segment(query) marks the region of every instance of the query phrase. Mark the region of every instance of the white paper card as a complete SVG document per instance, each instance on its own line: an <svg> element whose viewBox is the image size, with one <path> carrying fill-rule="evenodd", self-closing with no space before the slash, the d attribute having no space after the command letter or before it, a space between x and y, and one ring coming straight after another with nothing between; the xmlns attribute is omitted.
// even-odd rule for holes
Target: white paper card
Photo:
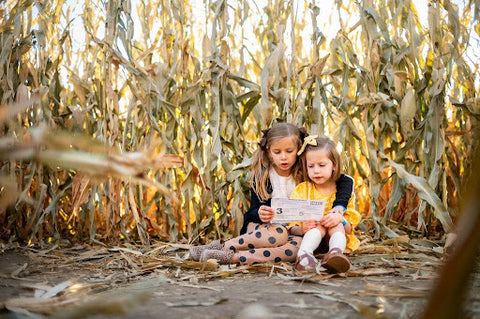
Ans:
<svg viewBox="0 0 480 319"><path fill-rule="evenodd" d="M320 221L322 218L324 213L325 201L321 200L308 200L296 199L276 198L272 198L271 202L271 206L274 210L275 215L272 221L274 223L284 223L298 221L313 220Z"/></svg>

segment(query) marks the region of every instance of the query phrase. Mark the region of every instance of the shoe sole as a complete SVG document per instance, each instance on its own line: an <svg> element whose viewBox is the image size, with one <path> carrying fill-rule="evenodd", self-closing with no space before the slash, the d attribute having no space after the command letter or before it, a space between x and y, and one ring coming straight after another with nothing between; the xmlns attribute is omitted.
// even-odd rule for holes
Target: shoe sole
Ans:
<svg viewBox="0 0 480 319"><path fill-rule="evenodd" d="M344 256L340 255L332 255L326 262L321 264L321 266L333 273L343 273L347 272L350 268L350 264L349 262Z"/></svg>

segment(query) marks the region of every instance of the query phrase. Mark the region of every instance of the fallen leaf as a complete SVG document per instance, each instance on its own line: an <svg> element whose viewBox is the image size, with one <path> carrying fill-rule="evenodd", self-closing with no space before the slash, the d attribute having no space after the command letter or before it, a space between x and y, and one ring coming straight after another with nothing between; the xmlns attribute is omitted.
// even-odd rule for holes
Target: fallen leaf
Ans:
<svg viewBox="0 0 480 319"><path fill-rule="evenodd" d="M165 304L169 307L185 307L208 306L206 307L211 306L223 303L228 301L228 299L226 298L222 298L220 299L216 299L218 300L204 302L196 300L190 300L179 302L174 303L170 302L165 302Z"/></svg>

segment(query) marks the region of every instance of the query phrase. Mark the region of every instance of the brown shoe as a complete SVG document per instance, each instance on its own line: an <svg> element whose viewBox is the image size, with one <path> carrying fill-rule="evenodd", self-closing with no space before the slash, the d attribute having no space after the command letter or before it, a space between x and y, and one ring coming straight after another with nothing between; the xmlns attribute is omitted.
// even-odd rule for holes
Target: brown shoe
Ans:
<svg viewBox="0 0 480 319"><path fill-rule="evenodd" d="M344 273L349 270L351 265L348 259L342 252L339 248L333 248L326 254L322 260L321 265L322 267L326 268L329 272L334 273Z"/></svg>
<svg viewBox="0 0 480 319"><path fill-rule="evenodd" d="M232 259L235 253L234 251L230 250L212 250L206 249L201 253L200 260L202 262L204 262L210 259L216 259L221 264L231 264Z"/></svg>
<svg viewBox="0 0 480 319"><path fill-rule="evenodd" d="M315 273L318 265L319 264L317 259L313 256L314 255L309 253L305 253L300 256L297 257L295 264L295 270L300 273Z"/></svg>
<svg viewBox="0 0 480 319"><path fill-rule="evenodd" d="M205 245L194 246L189 248L190 257L195 261L199 261L201 256L202 252L207 249L215 250L219 250L223 249L224 245L222 244L220 240L215 240Z"/></svg>

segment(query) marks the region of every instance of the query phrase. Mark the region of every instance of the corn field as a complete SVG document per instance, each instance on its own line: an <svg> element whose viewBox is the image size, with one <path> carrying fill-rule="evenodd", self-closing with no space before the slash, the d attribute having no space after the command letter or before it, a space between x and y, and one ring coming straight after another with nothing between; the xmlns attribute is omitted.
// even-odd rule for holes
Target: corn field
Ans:
<svg viewBox="0 0 480 319"><path fill-rule="evenodd" d="M237 234L248 205L248 183L250 159L262 130L277 121L287 121L306 127L312 134L329 135L341 145L345 171L354 177L357 207L364 217L364 228L377 236L393 237L403 233L439 236L449 231L461 211L462 186L474 164L472 154L479 140L480 98L479 68L480 4L474 1L431 1L420 9L410 0L328 1L331 12L325 20L325 1L240 0L236 1L124 0L86 0L78 2L59 0L0 0L0 239L33 244L63 240L99 242L118 241L138 241L148 246L152 239L195 242L205 237L223 237ZM336 21L339 30L328 34L326 27Z"/></svg>

